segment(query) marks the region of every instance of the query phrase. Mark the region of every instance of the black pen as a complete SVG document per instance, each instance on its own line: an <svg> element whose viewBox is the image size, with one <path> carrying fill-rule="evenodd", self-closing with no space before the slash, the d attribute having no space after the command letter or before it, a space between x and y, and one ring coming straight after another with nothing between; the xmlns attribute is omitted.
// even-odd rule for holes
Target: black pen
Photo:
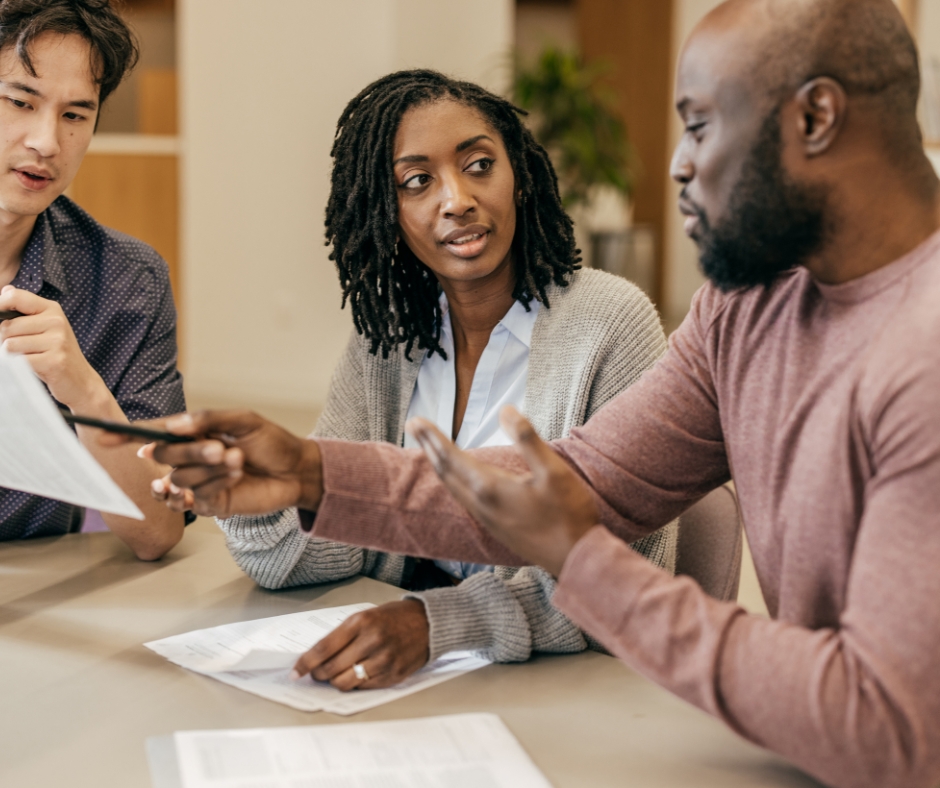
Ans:
<svg viewBox="0 0 940 788"><path fill-rule="evenodd" d="M0 321L17 318L18 317L24 316L24 314L14 310L9 311L0 311Z"/></svg>
<svg viewBox="0 0 940 788"><path fill-rule="evenodd" d="M60 407L65 421L71 424L79 424L104 430L109 432L128 435L143 438L152 442L175 443L193 442L195 438L135 426L131 424L108 421L74 414Z"/></svg>

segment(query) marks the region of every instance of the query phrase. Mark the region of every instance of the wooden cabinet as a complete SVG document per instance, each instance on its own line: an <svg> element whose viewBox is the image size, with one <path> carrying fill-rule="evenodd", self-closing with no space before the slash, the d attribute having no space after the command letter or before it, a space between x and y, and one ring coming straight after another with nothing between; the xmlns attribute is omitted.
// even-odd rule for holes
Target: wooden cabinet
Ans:
<svg viewBox="0 0 940 788"><path fill-rule="evenodd" d="M168 264L176 298L179 304L179 243L178 168L177 141L175 137L158 137L143 135L101 135L95 139L69 192L70 196L100 223L135 237L154 247Z"/></svg>

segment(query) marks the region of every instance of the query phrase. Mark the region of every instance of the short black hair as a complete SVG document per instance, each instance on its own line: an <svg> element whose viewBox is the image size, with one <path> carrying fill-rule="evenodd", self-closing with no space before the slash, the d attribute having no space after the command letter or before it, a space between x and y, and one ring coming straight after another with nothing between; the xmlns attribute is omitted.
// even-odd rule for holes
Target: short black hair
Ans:
<svg viewBox="0 0 940 788"><path fill-rule="evenodd" d="M29 51L30 44L42 34L49 32L64 35L76 34L88 41L92 52L92 73L99 88L99 107L137 63L139 56L139 47L135 37L109 0L0 0L0 50L12 46L27 72L36 77Z"/></svg>
<svg viewBox="0 0 940 788"><path fill-rule="evenodd" d="M920 88L919 58L915 41L893 0L813 0L796 9L788 0L770 0L770 12L781 21L760 53L763 64L757 71L769 82L769 89L792 91L814 78L829 77L840 83L849 96L866 96L882 101L887 114L897 114L907 119L915 119Z"/></svg>
<svg viewBox="0 0 940 788"><path fill-rule="evenodd" d="M393 73L370 84L348 104L338 121L333 149L332 188L326 211L326 237L341 280L344 307L349 301L356 329L371 341L371 353L382 351L383 357L403 343L408 359L413 346L445 355L440 345L441 316L438 281L399 238L397 195L393 166L394 139L404 113L411 108L442 100L452 100L476 109L500 135L508 153L520 199L517 206L517 226L511 249L516 278L513 296L528 308L533 298L549 307L546 288L552 282L565 287L572 272L581 266L572 224L562 205L556 175L547 154L520 119L526 113L508 101L472 83L455 80L433 70L410 70Z"/></svg>

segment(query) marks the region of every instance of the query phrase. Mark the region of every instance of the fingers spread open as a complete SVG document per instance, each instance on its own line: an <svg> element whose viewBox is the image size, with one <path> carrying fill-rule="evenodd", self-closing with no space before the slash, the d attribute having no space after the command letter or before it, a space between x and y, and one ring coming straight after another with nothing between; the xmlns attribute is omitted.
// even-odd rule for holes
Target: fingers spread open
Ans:
<svg viewBox="0 0 940 788"><path fill-rule="evenodd" d="M497 471L479 462L458 448L449 440L429 421L422 419L414 419L408 422L408 428L419 443L444 484L459 502L463 505L476 517L484 516L487 509L493 505L498 497L497 486L499 475Z"/></svg>
<svg viewBox="0 0 940 788"><path fill-rule="evenodd" d="M529 467L534 478L538 481L544 481L561 460L549 446L539 435L530 422L514 406L508 405L500 411L500 424L514 443Z"/></svg>

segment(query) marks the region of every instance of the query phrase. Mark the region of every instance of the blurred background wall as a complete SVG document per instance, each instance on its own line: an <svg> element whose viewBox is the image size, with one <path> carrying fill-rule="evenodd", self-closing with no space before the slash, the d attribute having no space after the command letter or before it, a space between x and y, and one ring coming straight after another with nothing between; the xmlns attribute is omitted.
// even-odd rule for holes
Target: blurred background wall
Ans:
<svg viewBox="0 0 940 788"><path fill-rule="evenodd" d="M349 314L340 310L335 270L323 242L323 213L329 186L330 149L337 117L346 102L371 80L398 68L429 66L503 92L509 87L512 54L529 61L550 45L603 65L603 78L635 150L638 167L632 209L634 225L648 230L654 274L648 288L670 329L679 325L701 280L693 245L684 237L675 204L678 189L668 178L669 157L682 129L672 107L675 61L688 32L720 0L481 0L472 7L438 0L192 0L125 0L126 14L142 43L141 66L106 106L91 151L70 193L100 221L149 241L169 261L181 317L181 352L188 396L192 405L247 405L279 419L301 433L311 428L325 398L331 373L350 332ZM940 139L940 3L930 0L897 0L917 33L925 63L924 115L926 137ZM940 158L940 148L928 138L928 148Z"/></svg>
<svg viewBox="0 0 940 788"><path fill-rule="evenodd" d="M323 240L323 215L329 189L330 151L337 119L344 105L372 80L397 69L427 65L501 90L500 67L512 43L512 6L510 0L478 0L470 14L462 4L429 0L267 0L181 0L177 3L183 148L182 199L183 307L186 315L185 352L188 392L196 401L266 403L288 408L322 405L332 370L351 332L348 312L341 312L338 280Z"/></svg>

